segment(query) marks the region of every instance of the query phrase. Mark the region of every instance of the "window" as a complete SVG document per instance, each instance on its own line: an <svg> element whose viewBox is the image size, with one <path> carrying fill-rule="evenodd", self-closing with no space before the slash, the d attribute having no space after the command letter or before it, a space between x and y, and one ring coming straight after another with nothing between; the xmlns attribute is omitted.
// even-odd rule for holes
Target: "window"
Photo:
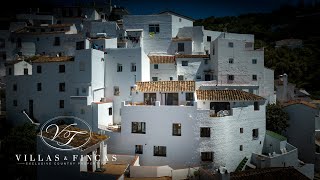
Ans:
<svg viewBox="0 0 320 180"><path fill-rule="evenodd" d="M37 68L37 72L38 74L42 73L42 66L38 65Z"/></svg>
<svg viewBox="0 0 320 180"><path fill-rule="evenodd" d="M186 101L194 101L194 94L192 93L185 93L186 97Z"/></svg>
<svg viewBox="0 0 320 180"><path fill-rule="evenodd" d="M243 151L243 145L240 145L240 151Z"/></svg>
<svg viewBox="0 0 320 180"><path fill-rule="evenodd" d="M11 75L12 75L12 68L8 68L8 74Z"/></svg>
<svg viewBox="0 0 320 180"><path fill-rule="evenodd" d="M136 63L131 63L131 72L136 72Z"/></svg>
<svg viewBox="0 0 320 180"><path fill-rule="evenodd" d="M36 38L37 41L39 41L39 38Z"/></svg>
<svg viewBox="0 0 320 180"><path fill-rule="evenodd" d="M228 75L228 79L229 81L233 81L234 79L234 75Z"/></svg>
<svg viewBox="0 0 320 180"><path fill-rule="evenodd" d="M143 145L135 145L135 154L143 154Z"/></svg>
<svg viewBox="0 0 320 180"><path fill-rule="evenodd" d="M257 111L259 110L259 102L254 102L254 110Z"/></svg>
<svg viewBox="0 0 320 180"><path fill-rule="evenodd" d="M41 83L37 83L37 91L42 91L42 84Z"/></svg>
<svg viewBox="0 0 320 180"><path fill-rule="evenodd" d="M184 52L184 43L178 43L178 52Z"/></svg>
<svg viewBox="0 0 320 180"><path fill-rule="evenodd" d="M181 123L173 123L172 134L174 136L181 136Z"/></svg>
<svg viewBox="0 0 320 180"><path fill-rule="evenodd" d="M84 86L82 89L82 93L85 94L86 92L86 88Z"/></svg>
<svg viewBox="0 0 320 180"><path fill-rule="evenodd" d="M234 59L233 58L229 58L229 64L233 64L234 63Z"/></svg>
<svg viewBox="0 0 320 180"><path fill-rule="evenodd" d="M83 114L85 114L85 110L83 109L81 109L80 113Z"/></svg>
<svg viewBox="0 0 320 180"><path fill-rule="evenodd" d="M85 71L85 62L79 62L79 71Z"/></svg>
<svg viewBox="0 0 320 180"><path fill-rule="evenodd" d="M64 108L64 100L60 100L59 102L59 106L60 108Z"/></svg>
<svg viewBox="0 0 320 180"><path fill-rule="evenodd" d="M41 29L41 32L45 32L45 29Z"/></svg>
<svg viewBox="0 0 320 180"><path fill-rule="evenodd" d="M208 64L208 59L205 59L204 64Z"/></svg>
<svg viewBox="0 0 320 180"><path fill-rule="evenodd" d="M65 65L59 65L59 73L64 73L65 71Z"/></svg>
<svg viewBox="0 0 320 180"><path fill-rule="evenodd" d="M24 68L24 75L28 75L28 68Z"/></svg>
<svg viewBox="0 0 320 180"><path fill-rule="evenodd" d="M61 92L65 92L65 83L59 83L59 91Z"/></svg>
<svg viewBox="0 0 320 180"><path fill-rule="evenodd" d="M173 79L173 77L170 77L169 80L172 81Z"/></svg>
<svg viewBox="0 0 320 180"><path fill-rule="evenodd" d="M1 37L0 42L0 48L5 48L5 39L2 39Z"/></svg>
<svg viewBox="0 0 320 180"><path fill-rule="evenodd" d="M240 133L243 133L243 128L240 128Z"/></svg>
<svg viewBox="0 0 320 180"><path fill-rule="evenodd" d="M109 115L110 116L111 116L113 111L112 112L112 107L110 107L109 109L108 107Z"/></svg>
<svg viewBox="0 0 320 180"><path fill-rule="evenodd" d="M17 41L17 48L21 48L22 46L22 42L21 38L18 38Z"/></svg>
<svg viewBox="0 0 320 180"><path fill-rule="evenodd" d="M258 134L258 129L253 129L252 131L252 135L253 139L258 139L259 133Z"/></svg>
<svg viewBox="0 0 320 180"><path fill-rule="evenodd" d="M183 19L179 18L179 22L183 21L181 20Z"/></svg>
<svg viewBox="0 0 320 180"><path fill-rule="evenodd" d="M158 81L158 77L152 77L152 81Z"/></svg>
<svg viewBox="0 0 320 180"><path fill-rule="evenodd" d="M196 79L202 80L201 79L201 75L196 75Z"/></svg>
<svg viewBox="0 0 320 180"><path fill-rule="evenodd" d="M251 42L246 42L245 44L245 48L249 48L253 47L253 43Z"/></svg>
<svg viewBox="0 0 320 180"><path fill-rule="evenodd" d="M257 75L252 75L252 79L253 81L257 81Z"/></svg>
<svg viewBox="0 0 320 180"><path fill-rule="evenodd" d="M158 64L154 64L154 69L158 69Z"/></svg>
<svg viewBox="0 0 320 180"><path fill-rule="evenodd" d="M3 52L2 57L3 60L6 60L7 59L6 52Z"/></svg>
<svg viewBox="0 0 320 180"><path fill-rule="evenodd" d="M231 47L235 47L234 46L233 42L229 42L228 45L228 47L233 48Z"/></svg>
<svg viewBox="0 0 320 180"><path fill-rule="evenodd" d="M122 72L122 64L119 64L118 62L117 67L117 72Z"/></svg>
<svg viewBox="0 0 320 180"><path fill-rule="evenodd" d="M154 146L154 156L161 156L166 157L166 146Z"/></svg>
<svg viewBox="0 0 320 180"><path fill-rule="evenodd" d="M13 91L17 91L17 84L13 84Z"/></svg>
<svg viewBox="0 0 320 180"><path fill-rule="evenodd" d="M60 37L55 37L54 42L54 46L60 46Z"/></svg>
<svg viewBox="0 0 320 180"><path fill-rule="evenodd" d="M207 36L207 42L211 42L211 36Z"/></svg>
<svg viewBox="0 0 320 180"><path fill-rule="evenodd" d="M13 106L17 106L17 100L13 100Z"/></svg>
<svg viewBox="0 0 320 180"><path fill-rule="evenodd" d="M81 42L76 42L76 50L79 50L84 49L85 45L85 42L83 41L79 41Z"/></svg>
<svg viewBox="0 0 320 180"><path fill-rule="evenodd" d="M184 80L184 76L182 75L178 75L178 79L179 81L183 81Z"/></svg>
<svg viewBox="0 0 320 180"><path fill-rule="evenodd" d="M257 59L252 59L252 64L257 64Z"/></svg>
<svg viewBox="0 0 320 180"><path fill-rule="evenodd" d="M150 24L149 27L149 33L155 33L156 34L160 32L160 29L159 24Z"/></svg>
<svg viewBox="0 0 320 180"><path fill-rule="evenodd" d="M200 137L210 137L210 128L208 127L201 127L200 130Z"/></svg>
<svg viewBox="0 0 320 180"><path fill-rule="evenodd" d="M119 96L120 95L119 86L114 86L114 94L115 96Z"/></svg>
<svg viewBox="0 0 320 180"><path fill-rule="evenodd" d="M132 122L132 133L136 133L145 134L146 132L146 125L145 127L146 123L144 122Z"/></svg>
<svg viewBox="0 0 320 180"><path fill-rule="evenodd" d="M201 160L204 161L211 161L212 163L213 159L213 152L201 152Z"/></svg>
<svg viewBox="0 0 320 180"><path fill-rule="evenodd" d="M188 66L188 61L182 61L182 66Z"/></svg>

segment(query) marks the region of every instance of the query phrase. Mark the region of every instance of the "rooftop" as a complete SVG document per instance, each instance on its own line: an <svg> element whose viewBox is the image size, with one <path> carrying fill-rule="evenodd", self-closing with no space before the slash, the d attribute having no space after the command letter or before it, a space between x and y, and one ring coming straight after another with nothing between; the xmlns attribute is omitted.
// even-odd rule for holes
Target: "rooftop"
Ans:
<svg viewBox="0 0 320 180"><path fill-rule="evenodd" d="M239 90L197 90L196 92L198 101L199 100L204 100L223 101L255 101L264 100L264 98L260 96L254 94Z"/></svg>
<svg viewBox="0 0 320 180"><path fill-rule="evenodd" d="M136 85L137 85L136 90L142 92L177 92L181 91L190 92L194 92L195 90L195 81L153 81L149 82L137 82Z"/></svg>
<svg viewBox="0 0 320 180"><path fill-rule="evenodd" d="M203 55L205 54L201 55L186 55L183 54L179 55L175 55L176 58L210 58L210 56L208 55Z"/></svg>
<svg viewBox="0 0 320 180"><path fill-rule="evenodd" d="M170 63L172 64L176 62L175 60L175 56L161 55L162 56L156 55L150 55L152 56L148 56L150 60L150 64L166 64Z"/></svg>
<svg viewBox="0 0 320 180"><path fill-rule="evenodd" d="M286 106L301 104L314 109L318 109L317 106L318 105L313 104L313 103L301 100L293 100L283 103L283 107L288 107Z"/></svg>
<svg viewBox="0 0 320 180"><path fill-rule="evenodd" d="M192 41L192 38L185 37L181 38L183 37L176 37L172 38L172 41L176 42L179 41Z"/></svg>
<svg viewBox="0 0 320 180"><path fill-rule="evenodd" d="M279 134L272 131L266 130L266 134L277 139L281 141L283 141L287 140L287 138Z"/></svg>
<svg viewBox="0 0 320 180"><path fill-rule="evenodd" d="M90 147L103 141L108 139L108 136L95 133L94 134L92 131L90 140L85 145L81 147L82 150ZM83 134L80 133L75 136L74 137L70 143L70 146L73 147L78 147L85 143L88 139L90 137L89 133ZM44 131L42 131L42 136L52 139L54 137L56 130L57 129L53 127L48 129L48 132ZM71 126L67 127L67 125L58 125L59 129L63 129L66 128L66 130L73 131L81 132L82 131L88 132L88 131L75 127ZM56 141L61 143L65 143L69 141L69 138L64 138L64 133L59 134L55 140Z"/></svg>
<svg viewBox="0 0 320 180"><path fill-rule="evenodd" d="M309 178L304 175L294 168L292 167L273 167L271 168L254 169L238 172L234 172L230 174L230 179L233 180L255 180L253 179L261 180L280 179L300 180L308 180Z"/></svg>
<svg viewBox="0 0 320 180"><path fill-rule="evenodd" d="M72 56L58 56L60 57L54 56L35 56L31 57L24 60L29 61L33 63L37 63L50 62L61 62L70 61L74 61L74 57Z"/></svg>
<svg viewBox="0 0 320 180"><path fill-rule="evenodd" d="M193 18L183 15L180 14L172 11L165 11L158 13L161 14L168 14L173 15L187 19L193 21L195 21Z"/></svg>

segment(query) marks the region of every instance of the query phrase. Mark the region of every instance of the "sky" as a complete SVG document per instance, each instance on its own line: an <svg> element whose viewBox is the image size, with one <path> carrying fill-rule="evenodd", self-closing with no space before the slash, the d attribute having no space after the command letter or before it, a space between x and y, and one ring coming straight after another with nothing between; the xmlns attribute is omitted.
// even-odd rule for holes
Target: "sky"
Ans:
<svg viewBox="0 0 320 180"><path fill-rule="evenodd" d="M277 9L282 5L287 3L292 4L297 4L298 0L112 0L113 4L122 6L127 8L131 14L151 14L167 10L175 11L176 12L196 19L209 17L212 16L220 17L225 16L235 16L246 13L255 12L270 12L275 9Z"/></svg>
<svg viewBox="0 0 320 180"><path fill-rule="evenodd" d="M191 17L195 19L199 19L208 17L213 16L217 17L230 16L236 16L241 14L261 12L271 12L272 10L279 9L281 5L288 4L295 5L299 2L303 0L111 0L112 4L118 6L125 7L132 14L153 14L168 10L174 11L180 14ZM32 6L37 6L41 4L48 7L52 3L58 5L64 5L69 6L76 2L105 2L110 0L25 0L18 3L15 1L6 1L12 5L12 9L7 6L0 6L5 11L11 11L13 8L30 6L32 4L36 4ZM309 3L312 1L320 1L320 0L304 0L305 3Z"/></svg>

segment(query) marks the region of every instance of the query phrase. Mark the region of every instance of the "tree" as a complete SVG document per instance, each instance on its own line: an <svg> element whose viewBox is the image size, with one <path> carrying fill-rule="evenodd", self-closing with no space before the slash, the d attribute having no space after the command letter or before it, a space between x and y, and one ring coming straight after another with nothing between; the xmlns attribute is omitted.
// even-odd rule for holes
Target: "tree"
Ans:
<svg viewBox="0 0 320 180"><path fill-rule="evenodd" d="M7 165L4 167L2 167L6 173L7 179L36 179L36 166L29 166L17 164L17 162L15 154L28 154L26 155L32 154L35 158L36 148L36 137L37 133L35 125L30 123L26 123L26 124L12 128L9 132L7 136L4 138L2 146L3 154L5 158L3 164Z"/></svg>
<svg viewBox="0 0 320 180"><path fill-rule="evenodd" d="M286 128L290 125L288 124L289 118L289 116L287 112L283 111L281 105L277 104L269 104L267 105L266 114L266 122L267 130L270 130L279 134L280 134L287 129Z"/></svg>

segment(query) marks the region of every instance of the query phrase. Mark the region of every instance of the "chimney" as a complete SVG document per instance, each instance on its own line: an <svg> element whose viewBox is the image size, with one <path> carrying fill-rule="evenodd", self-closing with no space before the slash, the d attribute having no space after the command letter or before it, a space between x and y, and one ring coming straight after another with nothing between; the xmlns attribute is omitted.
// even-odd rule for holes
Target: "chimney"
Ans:
<svg viewBox="0 0 320 180"><path fill-rule="evenodd" d="M288 101L288 76L285 72L282 76L283 80L283 98L284 102Z"/></svg>

